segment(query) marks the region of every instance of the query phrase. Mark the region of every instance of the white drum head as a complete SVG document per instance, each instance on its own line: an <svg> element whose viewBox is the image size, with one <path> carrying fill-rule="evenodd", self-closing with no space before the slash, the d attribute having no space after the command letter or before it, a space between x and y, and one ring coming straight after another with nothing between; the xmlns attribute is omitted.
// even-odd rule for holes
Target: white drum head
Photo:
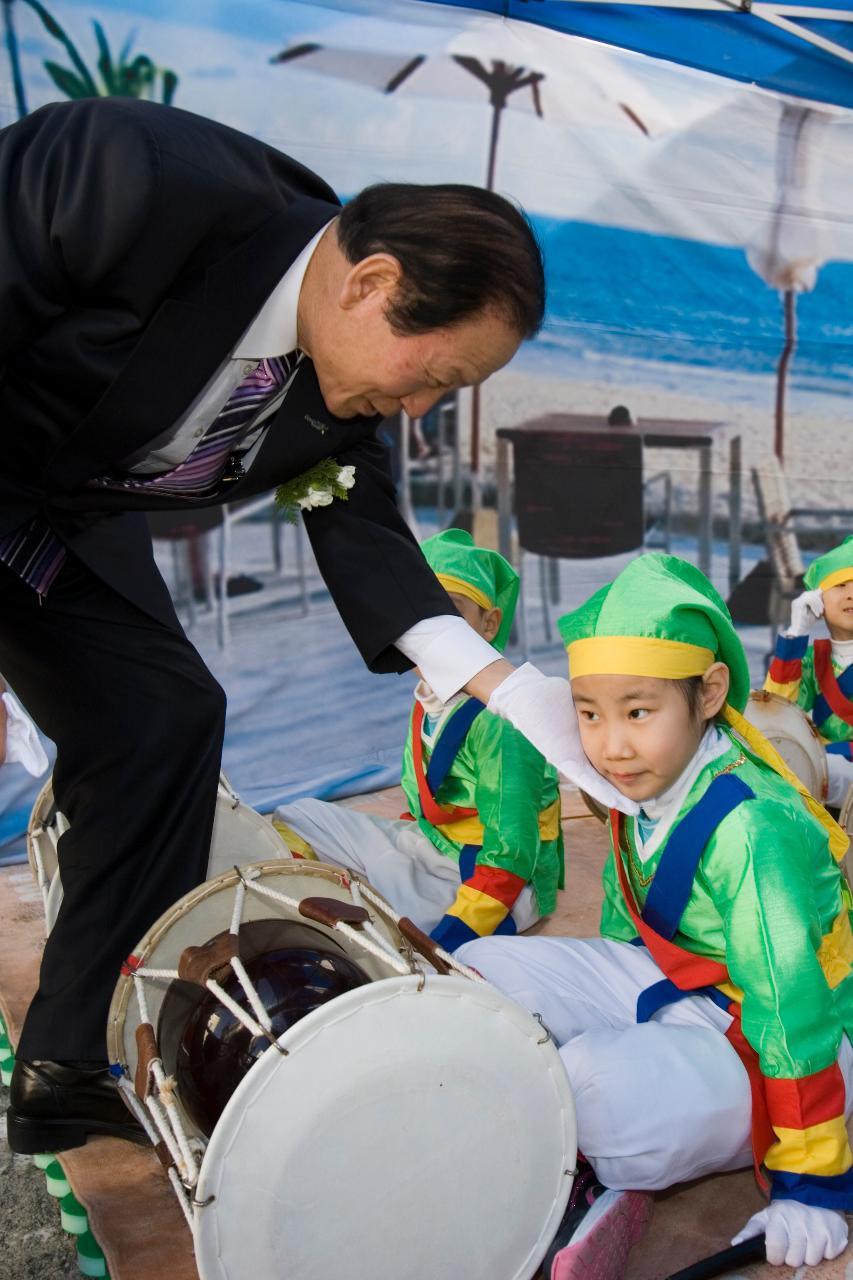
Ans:
<svg viewBox="0 0 853 1280"><path fill-rule="evenodd" d="M825 800L828 775L825 748L821 739L810 718L801 708L778 695L764 691L752 691L744 712L745 718L763 734L810 793L821 802Z"/></svg>
<svg viewBox="0 0 853 1280"><path fill-rule="evenodd" d="M270 1047L238 1086L215 1128L202 1165L196 1195L195 1242L200 1280L331 1280L400 1280L409 1275L438 1280L527 1280L534 1275L559 1224L568 1199L576 1157L575 1112L568 1079L556 1049L530 1014L490 987L460 977L389 977L345 994L302 1019L279 1039L287 1057Z"/></svg>

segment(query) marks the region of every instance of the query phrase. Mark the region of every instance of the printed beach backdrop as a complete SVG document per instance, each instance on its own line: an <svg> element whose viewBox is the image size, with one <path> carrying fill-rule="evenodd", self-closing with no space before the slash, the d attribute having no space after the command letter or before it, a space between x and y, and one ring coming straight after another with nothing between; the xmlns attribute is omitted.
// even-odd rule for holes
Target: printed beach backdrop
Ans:
<svg viewBox="0 0 853 1280"><path fill-rule="evenodd" d="M485 14L403 0L300 4L282 0L12 0L4 5L6 48L0 51L0 122L81 92L133 92L214 118L264 139L321 173L344 198L376 180L487 182L519 202L530 215L545 250L549 290L548 317L543 333L483 389L479 406L481 501L494 506L495 433L547 413L605 415L619 403L636 419L708 420L725 424L716 434L712 466L714 529L712 576L728 596L729 438L740 436L743 453L743 575L765 554L751 476L772 472L774 447L782 453L790 500L795 507L853 508L850 376L853 357L853 114ZM157 548L194 640L230 693L226 770L247 799L265 808L295 794L340 794L394 781L412 680L369 676L342 631L310 561L293 530L284 530L282 569L270 567L268 511L234 528L227 573L256 579L262 588L233 599L229 643L223 648L216 613L184 599L185 564L170 543ZM448 521L456 504L467 508L472 406L467 392L455 408L456 446L439 459L434 421L409 443L410 465L401 467L402 500L420 534ZM646 474L668 472L673 486L673 550L697 558L698 464L693 451L647 450ZM16 849L35 785L16 766L0 772L0 851ZM617 561L563 560L550 619L602 584ZM546 631L537 563L527 556L527 609L532 657L549 670L562 671L563 657ZM490 161L490 85L509 68L514 77ZM769 624L744 629L756 683L770 642ZM783 414L777 417L777 369L789 338ZM214 569L219 564L215 530L207 548ZM826 543L803 539L805 559ZM829 537L851 532L841 516Z"/></svg>

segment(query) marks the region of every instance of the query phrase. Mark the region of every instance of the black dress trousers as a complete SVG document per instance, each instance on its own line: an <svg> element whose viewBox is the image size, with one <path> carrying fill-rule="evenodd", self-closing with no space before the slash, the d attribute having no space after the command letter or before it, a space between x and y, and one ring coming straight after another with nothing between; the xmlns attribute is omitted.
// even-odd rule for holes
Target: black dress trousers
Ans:
<svg viewBox="0 0 853 1280"><path fill-rule="evenodd" d="M174 618L170 625L147 614L99 579L71 553L44 601L5 566L0 565L0 670L42 731L56 743L58 752L53 781L56 803L71 825L59 842L59 862L64 892L62 908L45 947L38 991L29 1009L17 1051L24 1060L104 1060L108 1008L121 965L152 923L176 900L206 877L225 722L225 696Z"/></svg>

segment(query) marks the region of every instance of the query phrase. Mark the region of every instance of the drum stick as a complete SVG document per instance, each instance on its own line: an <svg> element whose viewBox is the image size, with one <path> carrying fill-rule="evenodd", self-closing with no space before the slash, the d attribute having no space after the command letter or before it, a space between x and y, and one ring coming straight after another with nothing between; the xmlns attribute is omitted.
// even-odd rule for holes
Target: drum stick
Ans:
<svg viewBox="0 0 853 1280"><path fill-rule="evenodd" d="M709 1280L736 1267L753 1262L766 1262L765 1236L763 1232L735 1245L707 1257L669 1276L666 1280Z"/></svg>

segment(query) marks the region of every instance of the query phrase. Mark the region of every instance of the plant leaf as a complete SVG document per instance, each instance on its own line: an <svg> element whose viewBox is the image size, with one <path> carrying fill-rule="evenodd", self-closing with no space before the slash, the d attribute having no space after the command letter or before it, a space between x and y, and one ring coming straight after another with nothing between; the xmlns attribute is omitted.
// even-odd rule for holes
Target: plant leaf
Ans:
<svg viewBox="0 0 853 1280"><path fill-rule="evenodd" d="M118 83L108 42L102 26L97 20L92 20L100 55L98 61L98 65L108 96L118 92Z"/></svg>
<svg viewBox="0 0 853 1280"><path fill-rule="evenodd" d="M129 57L136 35L136 31L131 31L128 36L119 54L118 61L119 68L125 66Z"/></svg>
<svg viewBox="0 0 853 1280"><path fill-rule="evenodd" d="M166 69L162 73L162 93L161 100L164 105L171 105L179 80L178 76L174 71Z"/></svg>
<svg viewBox="0 0 853 1280"><path fill-rule="evenodd" d="M100 96L94 79L83 61L74 44L60 25L43 5L37 0L22 0L37 14L48 33L63 44L86 89L84 94L76 94L73 96Z"/></svg>
<svg viewBox="0 0 853 1280"><path fill-rule="evenodd" d="M60 65L50 61L44 61L45 69L62 93L70 99L80 99L92 96L86 84L70 70Z"/></svg>

